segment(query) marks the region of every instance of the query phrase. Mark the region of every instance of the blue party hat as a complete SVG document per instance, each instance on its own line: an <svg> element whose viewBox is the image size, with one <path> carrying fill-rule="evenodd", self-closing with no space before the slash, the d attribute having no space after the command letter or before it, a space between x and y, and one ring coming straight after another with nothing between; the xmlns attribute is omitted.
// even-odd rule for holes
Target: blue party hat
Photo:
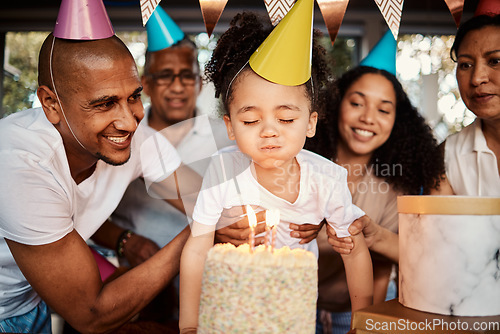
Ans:
<svg viewBox="0 0 500 334"><path fill-rule="evenodd" d="M390 29L383 36L377 43L366 57L360 62L360 66L367 66L376 68L384 70L396 76L396 57L397 43Z"/></svg>
<svg viewBox="0 0 500 334"><path fill-rule="evenodd" d="M178 26L160 6L158 5L146 24L148 43L148 51L153 52L167 48L178 42L184 38L184 34Z"/></svg>

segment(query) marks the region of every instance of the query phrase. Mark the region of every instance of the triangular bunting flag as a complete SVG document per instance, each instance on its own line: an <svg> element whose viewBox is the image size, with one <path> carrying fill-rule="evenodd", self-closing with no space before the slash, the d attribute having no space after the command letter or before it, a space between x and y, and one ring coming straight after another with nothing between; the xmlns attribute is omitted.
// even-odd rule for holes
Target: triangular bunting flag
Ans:
<svg viewBox="0 0 500 334"><path fill-rule="evenodd" d="M264 0L265 4L267 10L273 26L276 26L292 7L296 0Z"/></svg>
<svg viewBox="0 0 500 334"><path fill-rule="evenodd" d="M396 41L398 36L404 0L374 0L382 14L390 29Z"/></svg>
<svg viewBox="0 0 500 334"><path fill-rule="evenodd" d="M212 33L226 5L228 0L199 0L202 13L206 29L208 35L211 36Z"/></svg>
<svg viewBox="0 0 500 334"><path fill-rule="evenodd" d="M317 0L318 5L322 14L329 33L332 45L333 45L337 35L344 16L346 11L349 0Z"/></svg>
<svg viewBox="0 0 500 334"><path fill-rule="evenodd" d="M145 26L149 19L152 14L155 10L161 0L140 0L141 11L142 17L143 26Z"/></svg>
<svg viewBox="0 0 500 334"><path fill-rule="evenodd" d="M456 24L457 28L459 27L461 18L463 13L464 1L465 0L445 0L446 3L453 17Z"/></svg>

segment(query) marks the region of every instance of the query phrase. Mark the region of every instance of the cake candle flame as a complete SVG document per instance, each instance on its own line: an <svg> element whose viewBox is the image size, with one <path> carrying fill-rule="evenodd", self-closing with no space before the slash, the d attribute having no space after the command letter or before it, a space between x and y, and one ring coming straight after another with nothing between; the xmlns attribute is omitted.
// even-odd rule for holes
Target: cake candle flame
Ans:
<svg viewBox="0 0 500 334"><path fill-rule="evenodd" d="M256 215L254 211L250 205L246 205L246 211L249 224L250 230L249 240L250 252L252 252L255 246L255 228L257 224L257 220Z"/></svg>
<svg viewBox="0 0 500 334"><path fill-rule="evenodd" d="M271 243L271 252L273 252L275 245L276 239L277 227L280 221L280 213L279 209L270 209L266 211L266 232L267 234L267 229L271 229L271 235L272 233L270 245Z"/></svg>
<svg viewBox="0 0 500 334"><path fill-rule="evenodd" d="M270 242L270 232L272 227L274 223L273 218L273 211L271 211L273 209L267 210L266 211L266 225L264 243L266 251Z"/></svg>

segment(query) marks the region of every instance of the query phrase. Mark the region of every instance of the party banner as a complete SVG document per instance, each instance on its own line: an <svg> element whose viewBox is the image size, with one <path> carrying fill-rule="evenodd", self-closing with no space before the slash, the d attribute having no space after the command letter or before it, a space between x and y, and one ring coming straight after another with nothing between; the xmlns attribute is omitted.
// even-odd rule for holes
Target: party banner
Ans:
<svg viewBox="0 0 500 334"><path fill-rule="evenodd" d="M267 10L273 26L276 26L287 13L291 9L295 2L295 0L264 0L265 4Z"/></svg>
<svg viewBox="0 0 500 334"><path fill-rule="evenodd" d="M150 17L158 5L161 0L141 0L140 2L142 18L143 25L145 26Z"/></svg>
<svg viewBox="0 0 500 334"><path fill-rule="evenodd" d="M228 0L200 0L200 5L206 29L208 35L211 36L212 33L226 5Z"/></svg>
<svg viewBox="0 0 500 334"><path fill-rule="evenodd" d="M404 0L374 0L379 8L393 35L396 40L398 36Z"/></svg>
<svg viewBox="0 0 500 334"><path fill-rule="evenodd" d="M339 30L341 24L344 17L349 0L317 0L317 2L325 22L326 26L328 30L332 45L333 45Z"/></svg>
<svg viewBox="0 0 500 334"><path fill-rule="evenodd" d="M464 0L445 0L446 3L455 21L457 28L459 27L461 18L462 16L464 4Z"/></svg>

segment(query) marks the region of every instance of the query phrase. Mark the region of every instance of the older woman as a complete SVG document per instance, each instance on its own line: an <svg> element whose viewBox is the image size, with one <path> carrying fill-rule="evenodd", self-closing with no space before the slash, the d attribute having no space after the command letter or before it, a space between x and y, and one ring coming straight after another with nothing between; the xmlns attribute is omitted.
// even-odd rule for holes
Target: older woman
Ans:
<svg viewBox="0 0 500 334"><path fill-rule="evenodd" d="M500 158L500 15L493 16L481 15L473 18L463 24L457 33L454 45L451 50L451 56L457 63L456 77L463 102L477 117L473 123L458 133L448 138L445 143L445 159L447 167L446 175L453 192L458 195L489 196L500 196L500 178L499 174Z"/></svg>

